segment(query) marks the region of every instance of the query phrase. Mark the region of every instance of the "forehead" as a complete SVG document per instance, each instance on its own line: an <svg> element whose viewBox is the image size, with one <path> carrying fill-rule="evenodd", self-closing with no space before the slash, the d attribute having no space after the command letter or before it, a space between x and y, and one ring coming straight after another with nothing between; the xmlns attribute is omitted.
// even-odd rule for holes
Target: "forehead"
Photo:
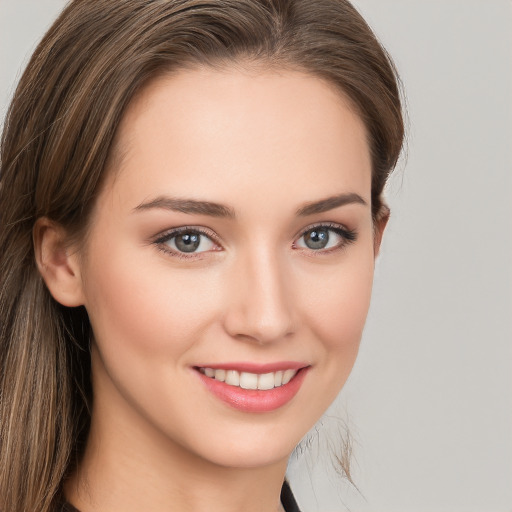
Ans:
<svg viewBox="0 0 512 512"><path fill-rule="evenodd" d="M352 188L370 201L371 165L365 126L350 102L333 86L318 78L302 72L289 70L262 70L234 68L216 69L201 67L159 77L150 83L130 104L119 128L117 139L118 153L123 157L119 160L116 180L135 178L137 190L158 193L153 188L166 185L205 196L215 195L216 200L229 202L229 192L248 190L264 192L266 187L285 188L288 194L304 194L305 185L313 195L324 194L335 185L342 192Z"/></svg>

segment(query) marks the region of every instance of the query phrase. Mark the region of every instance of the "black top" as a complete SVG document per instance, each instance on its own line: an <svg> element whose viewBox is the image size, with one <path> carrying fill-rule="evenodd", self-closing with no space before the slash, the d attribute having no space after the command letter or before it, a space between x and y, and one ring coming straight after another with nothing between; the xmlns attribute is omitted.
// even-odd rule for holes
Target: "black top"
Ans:
<svg viewBox="0 0 512 512"><path fill-rule="evenodd" d="M300 512L300 510L289 485L287 480L284 480L283 485L281 491L281 502L286 512Z"/></svg>
<svg viewBox="0 0 512 512"><path fill-rule="evenodd" d="M287 481L285 480L282 487L281 492L281 502L286 512L300 512L300 511ZM66 502L61 508L60 512L79 512L76 508Z"/></svg>

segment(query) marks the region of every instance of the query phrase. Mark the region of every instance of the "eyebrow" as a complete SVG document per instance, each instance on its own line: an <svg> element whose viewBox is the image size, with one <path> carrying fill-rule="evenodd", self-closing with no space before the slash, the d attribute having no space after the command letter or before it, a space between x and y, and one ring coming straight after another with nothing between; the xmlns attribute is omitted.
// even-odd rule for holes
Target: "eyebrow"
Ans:
<svg viewBox="0 0 512 512"><path fill-rule="evenodd" d="M349 204L360 204L366 206L367 202L358 194L354 193L346 193L329 197L318 201L307 203L296 211L297 216L306 216L326 212L339 207Z"/></svg>
<svg viewBox="0 0 512 512"><path fill-rule="evenodd" d="M236 216L234 209L228 206L213 202L183 198L175 198L164 196L160 196L150 201L144 202L135 207L133 211L145 211L151 209L162 209L180 212L187 214L205 215L214 217L234 219ZM356 204L367 205L367 202L359 195L355 193L346 193L333 196L317 201L307 203L301 207L296 211L296 215L301 217L326 212L339 207L349 204Z"/></svg>
<svg viewBox="0 0 512 512"><path fill-rule="evenodd" d="M139 204L133 211L143 211L155 208L175 211L187 214L197 214L223 218L235 219L235 211L231 208L227 206L213 202L189 199L176 198L161 196L153 200Z"/></svg>

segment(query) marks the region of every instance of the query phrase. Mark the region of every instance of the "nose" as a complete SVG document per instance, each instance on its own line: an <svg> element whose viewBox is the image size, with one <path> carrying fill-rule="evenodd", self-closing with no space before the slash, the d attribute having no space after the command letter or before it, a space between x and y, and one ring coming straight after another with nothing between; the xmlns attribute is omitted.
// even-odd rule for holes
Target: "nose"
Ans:
<svg viewBox="0 0 512 512"><path fill-rule="evenodd" d="M296 327L294 314L292 290L287 281L286 265L277 255L270 251L259 251L244 258L239 259L231 270L229 278L229 304L224 317L224 329L233 337L243 340L249 340L262 344L272 343L283 339L293 334Z"/></svg>

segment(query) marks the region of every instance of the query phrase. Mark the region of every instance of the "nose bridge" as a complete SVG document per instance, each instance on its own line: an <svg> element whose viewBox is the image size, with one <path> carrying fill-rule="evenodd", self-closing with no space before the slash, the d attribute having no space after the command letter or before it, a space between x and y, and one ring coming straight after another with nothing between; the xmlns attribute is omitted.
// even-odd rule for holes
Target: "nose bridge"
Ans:
<svg viewBox="0 0 512 512"><path fill-rule="evenodd" d="M274 250L267 244L238 257L233 277L234 291L229 310L226 316L226 328L231 335L241 337L254 339L260 343L266 343L279 340L293 332L293 303L283 258L278 251Z"/></svg>

